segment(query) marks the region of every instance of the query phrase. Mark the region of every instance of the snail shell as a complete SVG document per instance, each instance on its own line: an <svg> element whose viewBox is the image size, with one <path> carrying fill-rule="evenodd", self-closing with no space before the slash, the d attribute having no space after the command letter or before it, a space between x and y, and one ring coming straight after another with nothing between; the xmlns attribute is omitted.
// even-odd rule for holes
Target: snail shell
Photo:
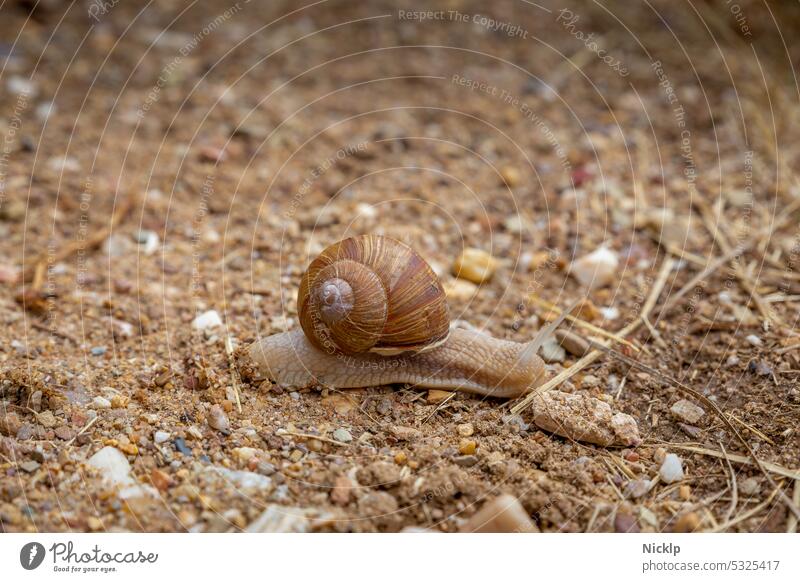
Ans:
<svg viewBox="0 0 800 582"><path fill-rule="evenodd" d="M410 247L395 239L376 235L363 235L343 240L330 246L311 262L301 281L297 300L300 323L306 336L313 345L329 353L356 354L366 352L374 352L382 355L426 351L443 343L449 335L449 316L445 294L438 278L424 259Z"/></svg>

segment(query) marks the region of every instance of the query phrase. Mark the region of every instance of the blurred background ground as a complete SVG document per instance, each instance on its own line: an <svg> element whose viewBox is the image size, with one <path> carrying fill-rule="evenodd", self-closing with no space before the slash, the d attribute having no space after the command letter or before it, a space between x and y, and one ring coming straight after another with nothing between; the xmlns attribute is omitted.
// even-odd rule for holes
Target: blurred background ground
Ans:
<svg viewBox="0 0 800 582"><path fill-rule="evenodd" d="M289 516L285 529L394 532L409 525L453 532L489 498L506 491L517 497L542 531L794 531L797 524L780 495L800 501L799 375L798 158L797 4L755 2L414 2L240 2L7 2L0 7L0 134L0 472L0 524L4 531L238 531L268 511ZM293 392L239 381L228 352L259 337L296 326L295 292L304 267L321 248L348 235L373 232L399 237L424 254L448 286L452 316L498 337L524 341L550 316L531 295L564 306L589 293L579 317L612 332L636 320L665 260L675 260L649 322L630 337L642 362L695 388L725 411L758 457L780 467L771 484L752 466L735 458L749 455L718 416L673 406L685 397L662 379L604 357L560 386L562 391L589 393L636 417L645 442L635 449L607 449L575 443L540 431L502 401L459 394L442 404L434 395L404 387ZM453 281L450 266L465 247L481 248L499 261L492 279L480 285ZM573 262L604 246L619 260L607 282L589 290L568 272ZM654 481L666 452L680 456L686 478L673 484ZM552 372L573 366L576 355L556 352ZM475 441L476 454L464 454L463 439ZM719 267L685 287L716 260Z"/></svg>

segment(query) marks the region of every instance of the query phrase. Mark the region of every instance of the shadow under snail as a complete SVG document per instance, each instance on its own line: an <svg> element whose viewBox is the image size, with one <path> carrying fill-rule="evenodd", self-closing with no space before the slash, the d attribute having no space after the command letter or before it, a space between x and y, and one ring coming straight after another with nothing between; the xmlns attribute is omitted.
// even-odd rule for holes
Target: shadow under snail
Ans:
<svg viewBox="0 0 800 582"><path fill-rule="evenodd" d="M395 384L409 384L419 387L462 391L502 398L516 397L543 383L546 373L544 362L537 354L538 348L561 321L556 320L540 332L533 341L522 343L499 339L474 331L451 329L445 293L438 278L424 259L406 244L391 238L375 235L363 235L343 240L330 246L311 262L300 283L297 305L301 328L268 336L252 344L249 349L251 359L264 375L280 385L300 388L319 384L341 388L351 388Z"/></svg>

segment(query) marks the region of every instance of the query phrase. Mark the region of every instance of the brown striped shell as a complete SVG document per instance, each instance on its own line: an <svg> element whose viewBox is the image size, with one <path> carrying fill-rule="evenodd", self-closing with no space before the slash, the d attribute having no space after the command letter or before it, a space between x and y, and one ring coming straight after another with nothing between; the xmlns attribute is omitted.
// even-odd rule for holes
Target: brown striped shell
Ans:
<svg viewBox="0 0 800 582"><path fill-rule="evenodd" d="M406 244L391 238L375 235L363 235L343 240L330 246L311 262L301 281L297 301L300 322L306 336L315 346L327 352L352 354L374 352L386 355L429 350L445 341L449 333L449 316L445 294L438 278L423 258Z"/></svg>

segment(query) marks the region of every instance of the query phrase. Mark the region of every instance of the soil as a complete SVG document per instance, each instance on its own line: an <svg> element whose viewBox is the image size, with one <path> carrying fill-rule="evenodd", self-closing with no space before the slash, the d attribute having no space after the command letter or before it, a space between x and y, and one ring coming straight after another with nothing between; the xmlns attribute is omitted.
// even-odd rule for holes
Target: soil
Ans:
<svg viewBox="0 0 800 582"><path fill-rule="evenodd" d="M490 497L510 492L543 531L795 531L788 499L800 504L800 373L798 239L798 92L793 70L800 46L784 46L780 32L800 24L798 6L741 1L742 17L720 1L687 7L664 1L604 8L593 3L446 2L431 15L426 3L328 2L305 8L290 2L87 3L9 2L0 7L3 154L0 167L0 521L2 531L240 531L274 508L298 517L282 528L321 531L397 531L409 526L456 532ZM564 307L586 296L579 318L614 333L638 318L666 259L675 261L646 324L628 338L637 349L611 344L658 373L647 373L607 354L557 388L600 398L636 419L644 441L634 449L605 448L564 439L535 428L528 410L514 416L509 402L459 393L447 401L409 386L294 391L241 376L234 353L257 339L297 326L296 289L307 262L328 244L363 232L395 236L421 252L449 287L450 317L498 337L525 342L552 316L531 295ZM464 248L480 248L498 259L495 275L479 286L453 285L452 264ZM609 284L589 289L570 273L571 263L604 245L620 258ZM108 445L124 453L142 495L126 496L87 460ZM759 459L784 468L769 477L736 457L750 454L715 412L665 379L676 378L719 405ZM666 453L681 457L685 478L670 485L656 478ZM691 422L670 412L674 403L687 398L705 411ZM738 244L745 248L679 295L681 288ZM198 330L194 319L214 309L223 323ZM554 375L580 359L569 354L548 368ZM464 437L476 441L475 454L462 454ZM574 332L603 340L580 326L566 325Z"/></svg>

